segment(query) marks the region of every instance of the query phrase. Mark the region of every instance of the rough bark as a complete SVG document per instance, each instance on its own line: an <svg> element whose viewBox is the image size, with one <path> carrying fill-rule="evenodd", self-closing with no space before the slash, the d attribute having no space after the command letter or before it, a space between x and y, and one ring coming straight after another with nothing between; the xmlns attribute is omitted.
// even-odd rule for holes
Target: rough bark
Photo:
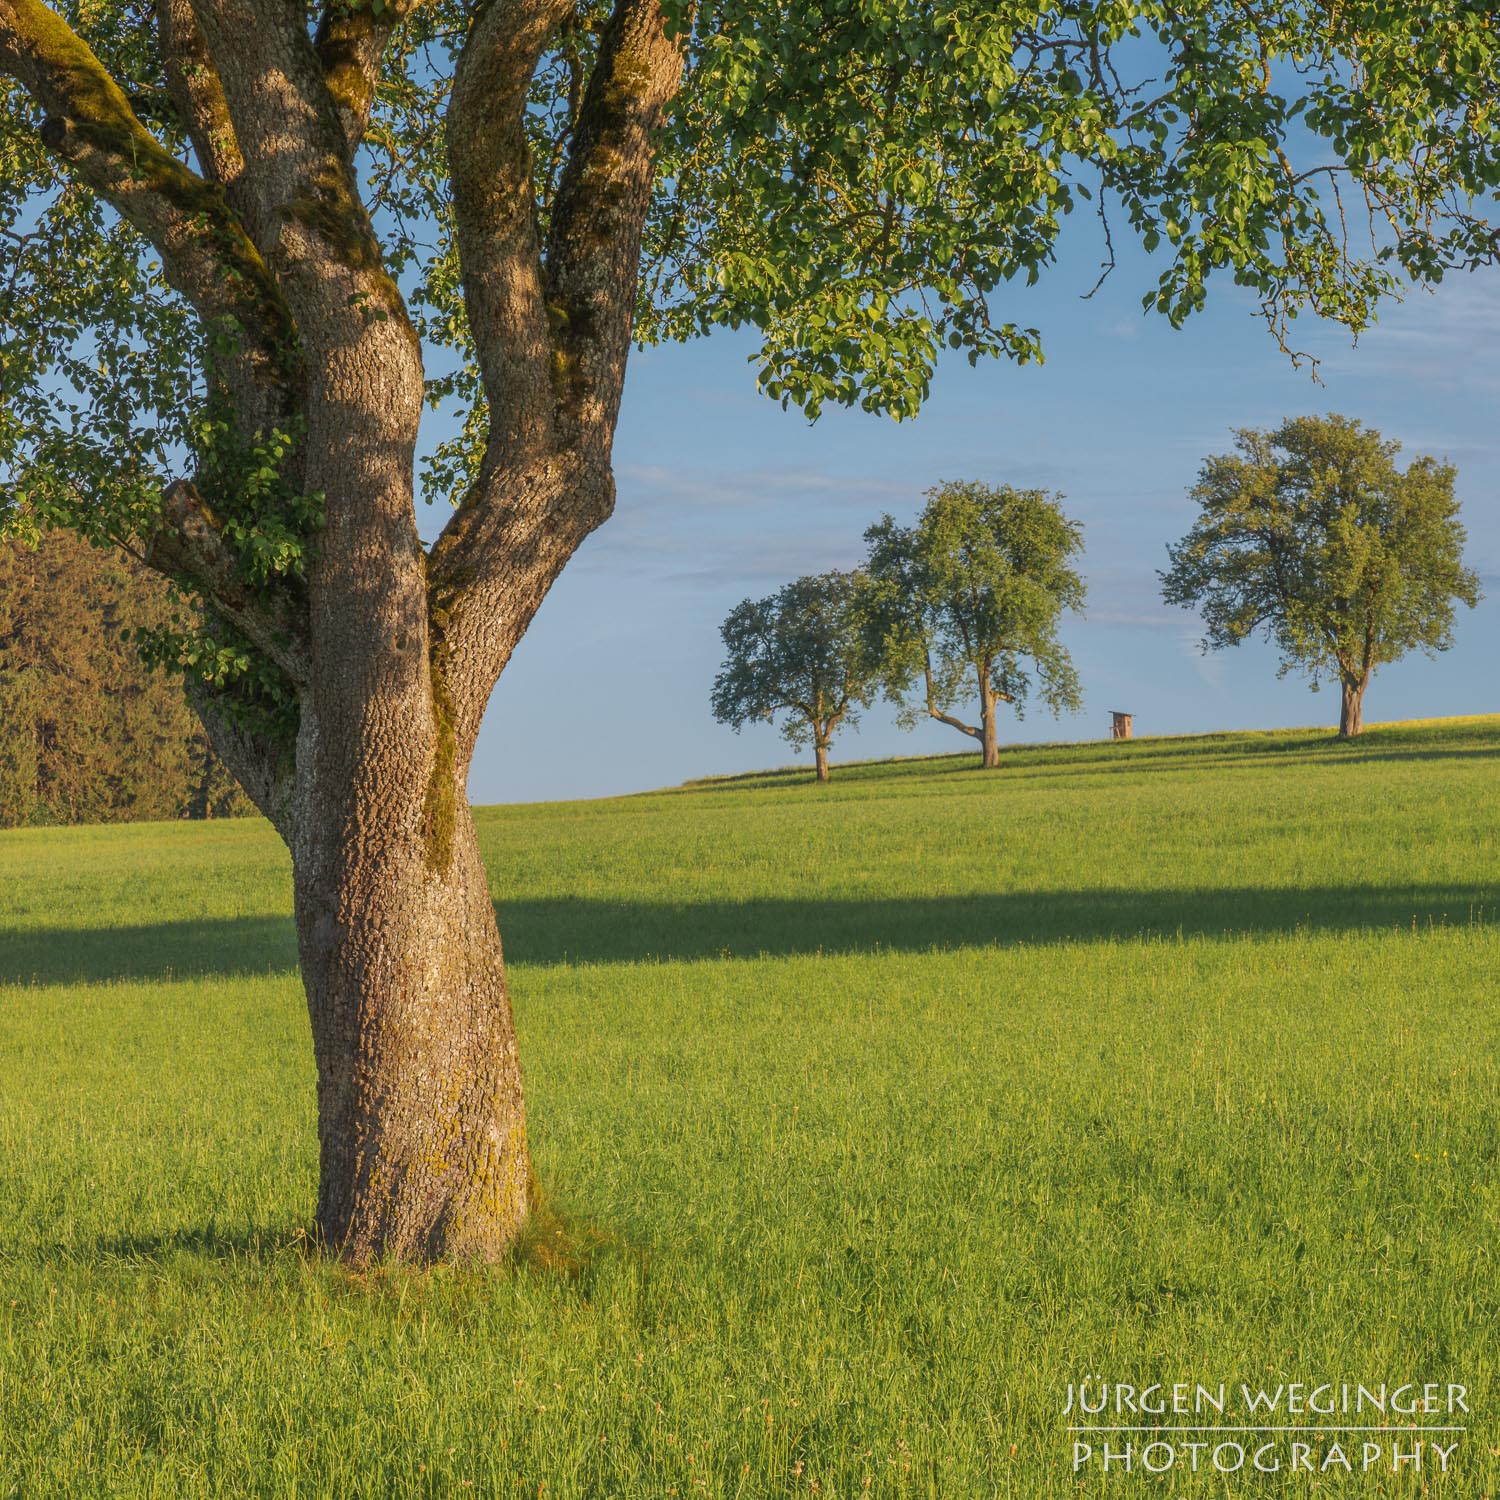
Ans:
<svg viewBox="0 0 1500 1500"><path fill-rule="evenodd" d="M816 780L820 783L826 783L829 779L828 751L829 747L826 740L818 740L815 745Z"/></svg>
<svg viewBox="0 0 1500 1500"><path fill-rule="evenodd" d="M204 727L212 747L259 810L289 845L291 840L295 807L295 764L289 749L246 731L200 679L187 678L187 696Z"/></svg>
<svg viewBox="0 0 1500 1500"><path fill-rule="evenodd" d="M317 1226L324 1244L357 1265L376 1259L495 1258L510 1245L528 1210L532 1181L516 1042L494 912L467 805L455 786L449 859L436 866L430 830L397 842L380 836L354 846L337 826L299 839L294 868L299 951L311 1017L318 1074L320 1174Z"/></svg>

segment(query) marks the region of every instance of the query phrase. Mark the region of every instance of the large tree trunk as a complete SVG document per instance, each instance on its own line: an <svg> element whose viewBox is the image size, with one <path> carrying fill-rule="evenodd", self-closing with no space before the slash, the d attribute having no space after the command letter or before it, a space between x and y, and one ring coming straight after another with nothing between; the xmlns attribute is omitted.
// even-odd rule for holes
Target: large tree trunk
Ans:
<svg viewBox="0 0 1500 1500"><path fill-rule="evenodd" d="M456 697L474 676L451 659L451 645L434 619L427 559L414 522L412 458L422 397L421 365L410 331L394 318L362 324L349 354L316 370L307 429L308 488L326 495L326 517L309 571L310 673L301 703L289 829L300 957L318 1070L320 1173L317 1225L325 1245L356 1265L377 1259L496 1258L508 1248L524 1218L531 1186L520 1078L497 927L464 791L473 737L457 720Z"/></svg>
<svg viewBox="0 0 1500 1500"><path fill-rule="evenodd" d="M829 778L828 753L828 743L819 740L815 745L816 780L821 783L826 783Z"/></svg>
<svg viewBox="0 0 1500 1500"><path fill-rule="evenodd" d="M1363 732L1362 701L1370 677L1367 671L1362 677L1342 676L1341 681L1341 714L1338 734L1340 738L1348 739L1359 735Z"/></svg>
<svg viewBox="0 0 1500 1500"><path fill-rule="evenodd" d="M416 839L351 841L333 827L308 840L294 864L298 937L317 1060L320 1169L317 1226L324 1244L356 1265L376 1259L496 1258L510 1245L526 1214L532 1189L519 1063L496 922L466 800L454 804L452 830L419 829ZM435 860L434 839L452 838L446 867Z"/></svg>

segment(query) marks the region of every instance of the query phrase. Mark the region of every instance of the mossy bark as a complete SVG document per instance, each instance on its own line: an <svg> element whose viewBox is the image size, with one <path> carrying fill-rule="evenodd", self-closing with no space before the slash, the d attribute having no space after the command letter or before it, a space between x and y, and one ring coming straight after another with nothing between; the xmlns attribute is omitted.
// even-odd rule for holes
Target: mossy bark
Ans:
<svg viewBox="0 0 1500 1500"><path fill-rule="evenodd" d="M344 838L335 854L342 875L330 885L327 862L312 855L296 863L296 905L301 964L312 1023L318 1075L320 1176L316 1229L327 1248L355 1266L378 1260L495 1259L506 1252L526 1218L532 1187L520 1070L499 934L467 802L457 788L447 863L435 870L424 830L404 849L378 840L357 853Z"/></svg>

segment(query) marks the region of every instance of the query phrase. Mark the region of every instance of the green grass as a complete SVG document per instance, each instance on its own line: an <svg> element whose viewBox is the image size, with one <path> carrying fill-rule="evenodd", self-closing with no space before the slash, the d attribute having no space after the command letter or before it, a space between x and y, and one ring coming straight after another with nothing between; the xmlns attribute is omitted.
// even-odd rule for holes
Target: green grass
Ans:
<svg viewBox="0 0 1500 1500"><path fill-rule="evenodd" d="M842 768L820 789L800 769L609 801L482 809L478 816L510 958L539 1172L573 1243L571 1258L534 1246L512 1267L354 1277L304 1252L315 1170L310 1040L292 960L287 859L254 823L20 831L0 843L0 1497L1005 1495L1489 1495L1500 1491L1497 974L1500 970L1500 718L1377 727L1352 747L1306 732L1015 749L998 775L949 758ZM1063 1391L1087 1375L1122 1381L1452 1380L1467 1385L1473 1414L1450 1475L1104 1477L1072 1473Z"/></svg>

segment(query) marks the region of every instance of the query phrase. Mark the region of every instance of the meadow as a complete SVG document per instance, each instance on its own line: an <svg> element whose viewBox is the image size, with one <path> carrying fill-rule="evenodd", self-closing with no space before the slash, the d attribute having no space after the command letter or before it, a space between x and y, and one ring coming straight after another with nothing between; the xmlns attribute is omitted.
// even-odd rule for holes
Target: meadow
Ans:
<svg viewBox="0 0 1500 1500"><path fill-rule="evenodd" d="M312 1059L291 937L288 861L257 821L15 831L0 841L0 1497L807 1496L1500 1495L1500 1127L1500 717L1377 726L1352 745L1315 730L1015 749L988 773L967 756L839 767L823 788L803 768L606 801L485 808L477 814L509 959L545 1213L511 1265L352 1275L307 1250L315 1171ZM1066 1388L1084 1381L1463 1383L1471 1414L1446 1475L1428 1465L1352 1473L1074 1472Z"/></svg>

